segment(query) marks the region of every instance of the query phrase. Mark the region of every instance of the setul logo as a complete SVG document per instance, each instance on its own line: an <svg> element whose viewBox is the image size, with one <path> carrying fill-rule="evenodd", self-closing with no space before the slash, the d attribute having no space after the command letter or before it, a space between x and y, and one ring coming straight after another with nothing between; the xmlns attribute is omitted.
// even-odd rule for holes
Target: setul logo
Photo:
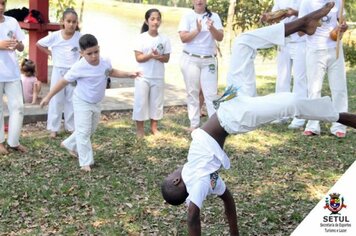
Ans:
<svg viewBox="0 0 356 236"><path fill-rule="evenodd" d="M336 193L331 193L333 194L329 194L330 198L330 201L328 197L326 197L326 204L324 207L324 209L327 209L331 211L331 214L338 214L338 213L342 208L346 208L346 205L344 205L344 199L345 198L341 197L341 202L340 199L340 194Z"/></svg>

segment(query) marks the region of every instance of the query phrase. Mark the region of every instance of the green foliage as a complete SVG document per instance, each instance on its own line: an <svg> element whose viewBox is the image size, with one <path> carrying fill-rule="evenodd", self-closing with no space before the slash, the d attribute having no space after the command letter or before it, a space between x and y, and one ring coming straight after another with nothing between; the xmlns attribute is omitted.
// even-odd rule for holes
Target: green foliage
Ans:
<svg viewBox="0 0 356 236"><path fill-rule="evenodd" d="M257 26L259 24L259 20L262 13L270 10L273 4L273 0L241 0L236 2L235 9L235 13L233 23L233 31L244 31ZM209 0L209 6L213 12L218 13L223 22L227 21L228 12L229 4L229 0Z"/></svg>
<svg viewBox="0 0 356 236"><path fill-rule="evenodd" d="M352 40L347 43L343 45L345 60L351 68L356 66L356 42Z"/></svg>
<svg viewBox="0 0 356 236"><path fill-rule="evenodd" d="M62 14L65 10L66 8L70 7L74 8L76 5L76 1L74 0L50 0L50 6L55 8L56 9L55 14L57 21L59 22L62 16Z"/></svg>
<svg viewBox="0 0 356 236"><path fill-rule="evenodd" d="M208 8L212 11L218 14L220 17L224 26L226 26L227 19L228 13L229 4L229 0L210 0L209 3Z"/></svg>

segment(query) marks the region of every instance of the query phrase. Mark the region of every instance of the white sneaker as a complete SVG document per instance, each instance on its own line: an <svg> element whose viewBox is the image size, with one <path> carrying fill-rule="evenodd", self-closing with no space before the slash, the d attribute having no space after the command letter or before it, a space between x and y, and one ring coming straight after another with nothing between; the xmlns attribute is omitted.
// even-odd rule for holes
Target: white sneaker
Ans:
<svg viewBox="0 0 356 236"><path fill-rule="evenodd" d="M271 122L271 124L279 124L280 125L288 123L288 118L281 118L283 119L278 119Z"/></svg>
<svg viewBox="0 0 356 236"><path fill-rule="evenodd" d="M288 124L288 129L300 129L304 127L304 124L296 124L292 122L289 126Z"/></svg>

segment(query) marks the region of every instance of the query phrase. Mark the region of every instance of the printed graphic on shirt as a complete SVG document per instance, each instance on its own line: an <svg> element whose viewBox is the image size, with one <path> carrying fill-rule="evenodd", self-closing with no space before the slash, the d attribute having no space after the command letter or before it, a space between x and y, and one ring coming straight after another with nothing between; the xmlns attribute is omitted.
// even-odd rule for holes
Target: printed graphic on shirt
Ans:
<svg viewBox="0 0 356 236"><path fill-rule="evenodd" d="M107 78L110 74L110 69L106 69L105 71L105 75Z"/></svg>
<svg viewBox="0 0 356 236"><path fill-rule="evenodd" d="M216 69L215 64L210 64L209 67L209 72L213 74L215 73Z"/></svg>
<svg viewBox="0 0 356 236"><path fill-rule="evenodd" d="M7 35L8 37L8 38L12 39L14 36L14 32L10 30Z"/></svg>
<svg viewBox="0 0 356 236"><path fill-rule="evenodd" d="M156 48L158 49L156 50L160 53L159 54L163 55L164 51L164 47L162 43L159 43Z"/></svg>
<svg viewBox="0 0 356 236"><path fill-rule="evenodd" d="M79 49L78 47L75 47L71 49L72 52L76 52L80 50Z"/></svg>
<svg viewBox="0 0 356 236"><path fill-rule="evenodd" d="M213 172L215 173L210 174L210 178L211 188L214 190L216 186L218 178L219 178L218 172Z"/></svg>

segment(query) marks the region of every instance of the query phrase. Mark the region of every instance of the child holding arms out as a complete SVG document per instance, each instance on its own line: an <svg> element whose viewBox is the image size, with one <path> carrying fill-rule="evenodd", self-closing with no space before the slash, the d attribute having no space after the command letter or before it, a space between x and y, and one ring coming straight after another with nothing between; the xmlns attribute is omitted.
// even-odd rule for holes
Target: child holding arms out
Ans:
<svg viewBox="0 0 356 236"><path fill-rule="evenodd" d="M7 142L9 148L22 152L27 152L27 148L20 144L19 141L21 131L23 123L23 119L24 109L22 92L20 71L15 50L22 52L24 50L24 46L22 42L25 38L25 36L20 27L16 19L4 15L7 1L5 0L0 0L0 154L5 155L9 153L5 145L4 121L3 104L3 94L7 95L9 115L9 124Z"/></svg>
<svg viewBox="0 0 356 236"><path fill-rule="evenodd" d="M78 14L71 8L67 8L63 13L61 21L63 28L39 40L37 43L38 48L45 52L47 54L52 57L53 65L50 88L52 88L67 72L74 63L79 60L80 55L78 42L81 35L78 26ZM64 113L64 129L71 132L74 130L74 123L72 99L73 91L75 87L74 83L69 83L65 88L57 94L51 101L48 108L47 129L51 131L50 137L55 138L61 127L62 113Z"/></svg>
<svg viewBox="0 0 356 236"><path fill-rule="evenodd" d="M135 52L136 61L138 62L139 70L143 72L143 77L137 79L135 82L134 103L132 119L136 121L137 137L142 138L144 135L144 121L150 119L151 121L151 131L153 135L158 134L158 120L162 119L163 115L164 89L164 63L168 62L170 57L171 47L169 39L165 36L157 32L161 22L161 12L157 9L149 9L145 15L145 21L142 27L138 42L134 50Z"/></svg>
<svg viewBox="0 0 356 236"><path fill-rule="evenodd" d="M23 91L24 99L25 103L29 103L34 104L39 103L38 100L40 99L38 96L40 92L41 88L41 81L39 81L36 77L36 68L35 64L32 60L26 59L24 59L21 64L21 71L22 73L21 78Z"/></svg>
<svg viewBox="0 0 356 236"><path fill-rule="evenodd" d="M105 91L107 82L107 76L124 78L126 77L135 78L142 75L140 72L125 72L112 68L110 61L101 57L98 42L94 36L89 34L85 34L79 40L81 59L73 65L71 69L52 87L50 91L43 99L40 104L42 107L48 104L52 97L64 88L70 83L77 82L73 96L73 102L75 125L75 130L70 136L61 143L62 147L68 150L71 155L79 158L79 163L82 170L87 171L91 170L90 166L94 164L92 145L90 139L96 128L100 118L100 114L101 110L100 106L101 102L105 95Z"/></svg>

